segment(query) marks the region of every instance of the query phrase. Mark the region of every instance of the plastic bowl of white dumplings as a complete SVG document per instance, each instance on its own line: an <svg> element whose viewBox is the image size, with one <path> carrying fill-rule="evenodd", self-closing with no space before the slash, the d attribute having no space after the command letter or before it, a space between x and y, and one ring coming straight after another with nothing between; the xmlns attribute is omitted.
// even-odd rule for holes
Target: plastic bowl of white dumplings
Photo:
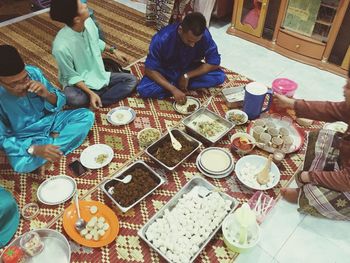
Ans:
<svg viewBox="0 0 350 263"><path fill-rule="evenodd" d="M234 214L230 213L224 220L222 225L223 239L228 249L234 252L241 253L245 252L252 248L256 246L260 239L260 229L259 225L255 222L255 224L249 228L248 229L247 238L247 242L244 244L240 244L238 240L239 240L239 227L234 215Z"/></svg>

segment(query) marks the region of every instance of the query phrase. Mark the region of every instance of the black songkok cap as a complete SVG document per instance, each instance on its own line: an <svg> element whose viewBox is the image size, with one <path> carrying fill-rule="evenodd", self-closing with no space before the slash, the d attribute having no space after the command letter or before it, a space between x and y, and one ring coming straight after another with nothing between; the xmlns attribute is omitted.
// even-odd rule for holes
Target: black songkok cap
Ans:
<svg viewBox="0 0 350 263"><path fill-rule="evenodd" d="M18 74L24 70L25 65L20 55L15 47L8 45L0 45L0 76L4 77L7 76L13 76Z"/></svg>

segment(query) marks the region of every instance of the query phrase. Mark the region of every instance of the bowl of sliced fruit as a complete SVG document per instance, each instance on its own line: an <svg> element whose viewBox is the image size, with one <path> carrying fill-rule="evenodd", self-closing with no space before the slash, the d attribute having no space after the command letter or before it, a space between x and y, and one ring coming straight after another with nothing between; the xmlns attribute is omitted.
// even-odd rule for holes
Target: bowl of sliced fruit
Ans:
<svg viewBox="0 0 350 263"><path fill-rule="evenodd" d="M256 144L256 141L253 136L250 135L246 133L240 132L232 135L230 140L231 142L231 150L241 155L247 154L253 150Z"/></svg>

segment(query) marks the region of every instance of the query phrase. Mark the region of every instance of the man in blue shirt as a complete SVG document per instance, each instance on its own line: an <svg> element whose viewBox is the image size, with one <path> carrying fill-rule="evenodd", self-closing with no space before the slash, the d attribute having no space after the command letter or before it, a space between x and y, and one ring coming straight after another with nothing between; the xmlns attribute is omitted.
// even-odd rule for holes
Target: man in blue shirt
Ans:
<svg viewBox="0 0 350 263"><path fill-rule="evenodd" d="M150 45L149 52L145 64L145 75L138 86L137 89L141 97L162 98L173 96L178 103L185 103L186 99L185 92L189 89L193 89L214 87L223 83L225 79L225 74L219 67L221 59L215 43L206 27L206 21L203 15L195 12L186 16L181 24L172 24L165 27L153 37Z"/></svg>
<svg viewBox="0 0 350 263"><path fill-rule="evenodd" d="M48 161L53 162L59 161L63 155L68 154L82 144L94 122L94 113L85 108L73 110L61 111L66 102L66 99L63 93L52 85L44 76L39 68L29 65L25 65L20 55L14 47L7 45L0 45L0 149L5 152L13 169L19 173L24 173L31 172L42 166Z"/></svg>

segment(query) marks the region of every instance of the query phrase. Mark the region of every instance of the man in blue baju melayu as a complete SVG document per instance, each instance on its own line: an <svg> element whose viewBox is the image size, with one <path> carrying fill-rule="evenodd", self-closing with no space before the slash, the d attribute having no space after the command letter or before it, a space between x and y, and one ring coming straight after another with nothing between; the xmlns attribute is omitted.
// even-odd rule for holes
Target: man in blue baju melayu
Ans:
<svg viewBox="0 0 350 263"><path fill-rule="evenodd" d="M39 68L29 65L25 65L17 50L13 47L8 45L0 45L0 52L0 149L4 151L8 158L11 165L16 172L23 173L31 172L42 166L48 161L53 162L57 161L64 155L68 154L82 144L94 122L94 114L89 110L84 108L82 109L61 111L66 102L64 94L52 85L44 76Z"/></svg>
<svg viewBox="0 0 350 263"><path fill-rule="evenodd" d="M145 62L145 75L139 84L137 90L142 97L149 97L162 99L166 97L173 96L176 101L183 104L186 100L185 92L189 89L207 88L214 87L223 83L225 79L225 74L219 67L221 59L215 43L206 27L206 21L203 15L195 12L190 14L185 17L181 24L177 23L166 26L153 37L150 45L149 52Z"/></svg>

